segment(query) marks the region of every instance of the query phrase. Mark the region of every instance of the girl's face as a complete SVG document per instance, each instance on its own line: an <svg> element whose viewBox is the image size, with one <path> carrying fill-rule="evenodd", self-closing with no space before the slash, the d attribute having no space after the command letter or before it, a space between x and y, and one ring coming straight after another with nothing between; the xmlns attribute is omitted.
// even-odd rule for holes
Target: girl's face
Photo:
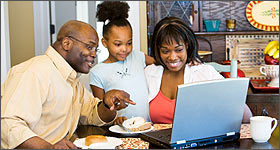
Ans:
<svg viewBox="0 0 280 150"><path fill-rule="evenodd" d="M169 71L172 71L177 72L184 68L187 60L187 46L184 44L180 42L181 43L178 43L174 40L172 40L171 44L169 44L163 43L160 47L160 56L163 62L166 66Z"/></svg>
<svg viewBox="0 0 280 150"><path fill-rule="evenodd" d="M116 27L118 26L112 26L112 28L110 30L108 36L109 34L107 41L103 36L102 40L102 44L108 49L109 53L109 55L108 60L111 62L124 61L129 54L131 53L132 49L132 35L131 28L128 26Z"/></svg>

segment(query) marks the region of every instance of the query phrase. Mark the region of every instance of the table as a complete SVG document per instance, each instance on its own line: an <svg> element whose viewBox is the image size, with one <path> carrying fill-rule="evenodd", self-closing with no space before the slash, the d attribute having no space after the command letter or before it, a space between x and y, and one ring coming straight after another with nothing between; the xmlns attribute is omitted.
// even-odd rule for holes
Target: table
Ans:
<svg viewBox="0 0 280 150"><path fill-rule="evenodd" d="M237 140L239 141L225 143L206 147L202 147L200 148L207 149L213 149L211 148L218 149L279 149L279 123L277 127L274 131L270 139L267 143L255 143L251 138L241 139ZM121 138L126 138L126 137L120 134L111 132L109 130L109 126L99 127L91 125L79 125L73 136L70 140L73 142L76 138L83 138L89 135L100 135L116 137ZM161 149L161 147L157 146L158 145L149 144L149 149ZM139 138L139 136L135 137L132 138Z"/></svg>

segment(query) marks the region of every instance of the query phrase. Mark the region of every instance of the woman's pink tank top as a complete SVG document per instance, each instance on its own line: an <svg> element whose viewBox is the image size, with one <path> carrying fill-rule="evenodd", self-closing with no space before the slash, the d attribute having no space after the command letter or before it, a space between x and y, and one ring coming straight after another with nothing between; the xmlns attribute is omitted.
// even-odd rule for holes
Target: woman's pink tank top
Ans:
<svg viewBox="0 0 280 150"><path fill-rule="evenodd" d="M175 105L176 100L174 99L172 100L165 96L163 94L160 90L156 97L152 100L150 101L149 106L149 110L150 118L153 123L164 124L171 124L173 120L173 117Z"/></svg>

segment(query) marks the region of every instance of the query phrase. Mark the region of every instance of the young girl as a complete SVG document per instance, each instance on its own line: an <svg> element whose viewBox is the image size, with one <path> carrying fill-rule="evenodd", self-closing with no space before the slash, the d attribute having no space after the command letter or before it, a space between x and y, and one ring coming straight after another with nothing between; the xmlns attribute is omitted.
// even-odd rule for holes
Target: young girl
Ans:
<svg viewBox="0 0 280 150"><path fill-rule="evenodd" d="M117 118L120 120L125 120L126 118L137 117L143 117L146 121L150 121L149 117L148 102L148 94L145 76L144 71L145 66L154 62L154 59L151 57L146 55L138 50L133 50L132 43L132 28L128 20L127 21L128 15L129 7L126 2L114 1L105 1L97 6L97 15L98 21L104 22L103 31L103 37L101 40L104 47L108 49L109 53L109 57L105 61L100 63L93 67L90 73L90 84L93 94L97 97L101 99L103 98L105 92L112 89L118 89L123 90L130 94L130 98L137 104L135 105L130 105L125 109L121 110L118 115L123 117Z"/></svg>
<svg viewBox="0 0 280 150"><path fill-rule="evenodd" d="M149 110L151 121L154 123L172 123L175 105L177 86L181 84L202 81L208 80L223 79L223 78L212 66L203 64L198 55L198 44L194 33L183 20L175 17L166 17L157 23L155 27L151 43L152 45L151 49L152 54L155 58L155 64L146 67L145 72L148 86L149 96ZM243 117L243 121L246 122L252 115L250 110L246 104ZM198 64L199 65L187 65L190 64Z"/></svg>

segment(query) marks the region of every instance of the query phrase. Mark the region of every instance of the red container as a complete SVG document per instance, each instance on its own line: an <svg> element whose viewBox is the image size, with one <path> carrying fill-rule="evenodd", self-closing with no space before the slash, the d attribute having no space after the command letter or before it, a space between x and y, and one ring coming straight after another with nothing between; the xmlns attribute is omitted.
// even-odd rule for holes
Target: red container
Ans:
<svg viewBox="0 0 280 150"><path fill-rule="evenodd" d="M238 69L237 70L237 77L245 77L245 74L242 70ZM226 78L230 78L230 72L221 72L222 75ZM221 63L224 65L230 65L231 63L231 61L230 60L226 60ZM237 60L237 63L240 64L240 62L241 61Z"/></svg>

